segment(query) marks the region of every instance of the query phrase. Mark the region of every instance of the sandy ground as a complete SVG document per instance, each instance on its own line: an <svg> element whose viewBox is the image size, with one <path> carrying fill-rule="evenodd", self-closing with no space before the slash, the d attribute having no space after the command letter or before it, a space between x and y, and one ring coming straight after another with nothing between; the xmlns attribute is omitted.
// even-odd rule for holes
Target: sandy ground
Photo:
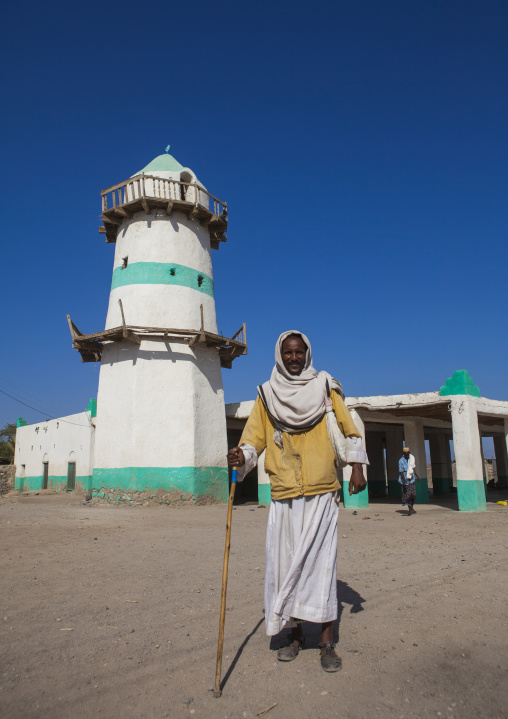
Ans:
<svg viewBox="0 0 508 719"><path fill-rule="evenodd" d="M343 671L326 675L319 666L316 626L306 624L307 646L293 663L277 663L274 649L281 640L269 640L264 633L263 604L264 537L268 509L245 505L234 510L223 669L223 697L215 700L210 691L214 681L226 507L214 506L176 508L91 506L70 495L8 496L1 499L0 715L3 719L40 717L50 719L92 717L117 718L253 718L276 703L265 716L271 719L295 717L508 717L508 680L506 561L508 508L490 502L485 513L463 514L441 505L420 506L415 517L402 516L399 505L379 503L355 515L340 507L338 585L340 604L338 653L343 657Z"/></svg>

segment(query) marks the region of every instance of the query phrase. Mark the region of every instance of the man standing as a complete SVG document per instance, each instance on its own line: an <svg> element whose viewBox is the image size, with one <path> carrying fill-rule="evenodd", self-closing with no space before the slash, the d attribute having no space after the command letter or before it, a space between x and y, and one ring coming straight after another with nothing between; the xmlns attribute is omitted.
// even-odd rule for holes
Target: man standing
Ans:
<svg viewBox="0 0 508 719"><path fill-rule="evenodd" d="M402 506L408 506L408 517L416 513L413 507L416 495L415 479L419 480L416 473L415 466L415 457L411 455L409 447L403 447L403 455L399 461L399 481L402 491Z"/></svg>
<svg viewBox="0 0 508 719"><path fill-rule="evenodd" d="M332 625L337 616L336 566L337 554L337 522L338 514L337 491L341 488L337 478L335 451L328 434L325 412L330 397L337 422L345 438L347 461L353 467L348 491L353 495L366 488L362 467L368 460L360 436L344 403L341 385L326 372L317 372L312 365L311 345L307 337L299 331L287 331L280 336L275 346L275 364L270 380L258 388L258 396L241 437L240 444L228 452L228 465L239 467L240 479L255 467L259 456L266 448L265 469L270 478L272 499L266 536L265 609L266 632L270 636L277 634L285 627L291 628L287 646L280 648L276 657L281 661L290 661L296 658L304 641L302 621L321 622L320 648L322 669L329 672L338 671L343 664L333 648Z"/></svg>

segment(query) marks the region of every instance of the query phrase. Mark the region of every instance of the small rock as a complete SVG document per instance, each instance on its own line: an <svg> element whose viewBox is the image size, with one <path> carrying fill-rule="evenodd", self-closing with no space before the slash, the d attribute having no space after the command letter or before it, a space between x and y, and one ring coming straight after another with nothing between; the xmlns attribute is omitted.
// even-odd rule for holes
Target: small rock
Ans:
<svg viewBox="0 0 508 719"><path fill-rule="evenodd" d="M328 694L328 692L327 691L323 691L319 694L322 696L324 696Z"/></svg>

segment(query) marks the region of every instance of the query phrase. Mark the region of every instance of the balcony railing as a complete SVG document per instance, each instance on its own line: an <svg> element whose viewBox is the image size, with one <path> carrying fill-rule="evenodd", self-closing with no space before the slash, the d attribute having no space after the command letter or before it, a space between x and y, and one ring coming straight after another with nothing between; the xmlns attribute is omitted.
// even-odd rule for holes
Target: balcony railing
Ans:
<svg viewBox="0 0 508 719"><path fill-rule="evenodd" d="M190 183L147 175L140 175L101 191L103 212L112 209L124 206L141 199L156 199L166 201L186 202L199 205L215 215L220 216L227 209L227 204L214 196L205 189L196 183Z"/></svg>
<svg viewBox="0 0 508 719"><path fill-rule="evenodd" d="M210 232L211 246L217 250L220 242L226 241L226 233L228 223L227 204L215 197L197 183L190 183L147 175L138 175L101 192L102 202L102 219L105 226L99 230L105 233L107 242L116 242L118 227L127 219L132 217L135 212L142 211L149 215L153 209L163 209L168 215L174 210L181 211L187 214L188 219L197 219L202 225L206 225Z"/></svg>

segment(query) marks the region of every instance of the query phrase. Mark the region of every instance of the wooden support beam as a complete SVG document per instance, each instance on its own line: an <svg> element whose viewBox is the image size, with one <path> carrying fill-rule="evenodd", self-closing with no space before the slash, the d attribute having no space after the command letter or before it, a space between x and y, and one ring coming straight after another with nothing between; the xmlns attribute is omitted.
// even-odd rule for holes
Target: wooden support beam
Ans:
<svg viewBox="0 0 508 719"><path fill-rule="evenodd" d="M116 206L115 211L124 217L129 219L132 217L131 213L126 211L123 207L120 206Z"/></svg>
<svg viewBox="0 0 508 719"><path fill-rule="evenodd" d="M122 219L116 216L112 215L107 215L103 214L101 219L105 224L107 223L115 225L120 225L123 221Z"/></svg>
<svg viewBox="0 0 508 719"><path fill-rule="evenodd" d="M120 308L121 313L122 321L123 332L125 333L126 329L126 325L123 307L122 301L120 298L118 301Z"/></svg>
<svg viewBox="0 0 508 719"><path fill-rule="evenodd" d="M141 203L146 214L150 214L150 207L148 202L146 198L143 197L141 200Z"/></svg>
<svg viewBox="0 0 508 719"><path fill-rule="evenodd" d="M187 219L192 220L198 214L198 210L197 205L194 205L189 213L188 212Z"/></svg>
<svg viewBox="0 0 508 719"><path fill-rule="evenodd" d="M166 212L168 216L171 215L171 214L173 210L173 201L170 200L167 204L166 208Z"/></svg>
<svg viewBox="0 0 508 719"><path fill-rule="evenodd" d="M82 334L77 328L72 321L69 314L66 315L71 335L73 342L77 338Z"/></svg>
<svg viewBox="0 0 508 719"><path fill-rule="evenodd" d="M130 341L137 344L137 345L141 345L141 340L138 335L129 330L126 330L124 334L124 339L128 341Z"/></svg>
<svg viewBox="0 0 508 719"><path fill-rule="evenodd" d="M211 222L213 218L213 214L209 214L209 215L201 219L200 222L201 225L207 227Z"/></svg>

